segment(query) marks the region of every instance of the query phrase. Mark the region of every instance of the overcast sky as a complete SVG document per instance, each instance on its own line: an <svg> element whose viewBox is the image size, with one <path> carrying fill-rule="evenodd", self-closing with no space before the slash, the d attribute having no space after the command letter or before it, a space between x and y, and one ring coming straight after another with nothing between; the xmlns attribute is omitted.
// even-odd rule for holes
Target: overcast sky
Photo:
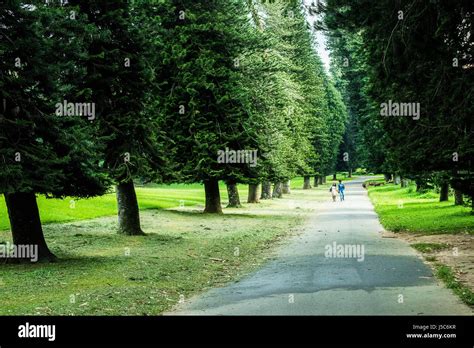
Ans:
<svg viewBox="0 0 474 348"><path fill-rule="evenodd" d="M322 60L326 68L327 72L329 72L330 62L329 53L326 49L326 38L324 34L319 31L316 31L316 39L318 43L318 47L317 49L318 53Z"/></svg>

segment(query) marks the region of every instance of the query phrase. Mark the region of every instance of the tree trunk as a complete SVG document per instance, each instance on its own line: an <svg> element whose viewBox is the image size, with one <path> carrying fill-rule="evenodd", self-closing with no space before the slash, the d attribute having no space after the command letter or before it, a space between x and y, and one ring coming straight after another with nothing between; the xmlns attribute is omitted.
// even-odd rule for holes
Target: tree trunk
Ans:
<svg viewBox="0 0 474 348"><path fill-rule="evenodd" d="M282 183L280 182L274 184L273 194L272 194L274 198L282 198Z"/></svg>
<svg viewBox="0 0 474 348"><path fill-rule="evenodd" d="M408 187L408 181L409 183L408 179L402 178L401 179L401 188L405 188Z"/></svg>
<svg viewBox="0 0 474 348"><path fill-rule="evenodd" d="M447 201L448 201L449 197L449 183L445 182L446 183L442 183L440 187L440 202Z"/></svg>
<svg viewBox="0 0 474 348"><path fill-rule="evenodd" d="M118 222L119 226L118 231L120 234L131 235L145 235L140 226L139 209L133 181L129 179L129 181L121 183L116 186L116 193L118 209Z"/></svg>
<svg viewBox="0 0 474 348"><path fill-rule="evenodd" d="M227 189L229 201L227 207L233 207L237 208L241 207L240 199L237 184L235 183L227 183Z"/></svg>
<svg viewBox="0 0 474 348"><path fill-rule="evenodd" d="M262 191L260 199L271 199L272 197L271 182L267 181L264 181L262 185Z"/></svg>
<svg viewBox="0 0 474 348"><path fill-rule="evenodd" d="M206 198L204 213L209 213L222 214L222 210L221 203L219 187L217 179L210 179L204 181L205 195L205 200Z"/></svg>
<svg viewBox="0 0 474 348"><path fill-rule="evenodd" d="M248 191L248 198L247 203L259 203L260 191L260 184L249 184Z"/></svg>
<svg viewBox="0 0 474 348"><path fill-rule="evenodd" d="M385 182L389 182L391 179L391 174L384 174L384 176Z"/></svg>
<svg viewBox="0 0 474 348"><path fill-rule="evenodd" d="M315 176L313 181L313 185L314 187L318 187L319 181L318 176Z"/></svg>
<svg viewBox="0 0 474 348"><path fill-rule="evenodd" d="M348 178L352 178L352 168L349 168Z"/></svg>
<svg viewBox="0 0 474 348"><path fill-rule="evenodd" d="M399 185L401 182L400 176L399 175L395 175L394 178L394 183L395 185Z"/></svg>
<svg viewBox="0 0 474 348"><path fill-rule="evenodd" d="M337 180L337 173L334 173L333 176L333 180Z"/></svg>
<svg viewBox="0 0 474 348"><path fill-rule="evenodd" d="M324 182L323 181L323 176L318 176L318 182L321 186Z"/></svg>
<svg viewBox="0 0 474 348"><path fill-rule="evenodd" d="M52 262L56 260L55 255L51 253L45 240L43 232L35 194L31 193L18 192L16 193L5 194L5 198L10 222L13 239L13 244L18 247L22 245L24 249L27 245L37 249L31 250L33 258L11 259L12 262Z"/></svg>
<svg viewBox="0 0 474 348"><path fill-rule="evenodd" d="M311 189L310 180L310 176L304 176L304 182L303 189Z"/></svg>
<svg viewBox="0 0 474 348"><path fill-rule="evenodd" d="M464 203L463 196L462 192L458 190L454 190L455 204L456 205L463 205Z"/></svg>
<svg viewBox="0 0 474 348"><path fill-rule="evenodd" d="M285 194L291 194L291 189L290 184L291 186L291 182L292 181L288 180L284 182L282 188L282 193Z"/></svg>
<svg viewBox="0 0 474 348"><path fill-rule="evenodd" d="M322 180L322 184L326 184L327 183L327 179L325 175L323 175Z"/></svg>

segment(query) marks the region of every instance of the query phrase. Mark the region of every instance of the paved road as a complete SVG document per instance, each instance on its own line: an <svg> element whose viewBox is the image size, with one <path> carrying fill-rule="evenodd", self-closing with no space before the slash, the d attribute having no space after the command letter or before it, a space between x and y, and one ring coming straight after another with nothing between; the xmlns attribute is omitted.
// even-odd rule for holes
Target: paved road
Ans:
<svg viewBox="0 0 474 348"><path fill-rule="evenodd" d="M237 282L221 288L214 289L187 302L171 314L210 315L395 315L401 314L412 315L460 314L472 316L472 311L434 278L431 271L405 242L391 238L381 238L380 233L383 229L365 191L361 185L363 178L346 183L346 202L326 203L309 221L302 234L294 237L278 251L278 256L258 271ZM339 257L327 257L331 247L354 245L361 252L364 246L364 254L339 253Z"/></svg>

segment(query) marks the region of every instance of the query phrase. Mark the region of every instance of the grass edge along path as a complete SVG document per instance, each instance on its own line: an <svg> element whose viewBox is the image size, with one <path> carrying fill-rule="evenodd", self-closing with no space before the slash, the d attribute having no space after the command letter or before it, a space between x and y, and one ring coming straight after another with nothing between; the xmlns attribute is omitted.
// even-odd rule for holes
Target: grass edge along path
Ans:
<svg viewBox="0 0 474 348"><path fill-rule="evenodd" d="M452 268L447 265L438 262L433 264L437 278L443 281L447 288L451 289L463 302L469 306L474 309L474 293L471 289L460 282L456 279L455 274Z"/></svg>

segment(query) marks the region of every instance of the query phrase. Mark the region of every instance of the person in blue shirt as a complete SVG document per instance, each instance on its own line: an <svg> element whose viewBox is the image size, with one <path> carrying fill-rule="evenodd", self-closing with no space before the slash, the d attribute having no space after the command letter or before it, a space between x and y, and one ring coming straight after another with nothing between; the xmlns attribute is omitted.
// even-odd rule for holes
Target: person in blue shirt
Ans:
<svg viewBox="0 0 474 348"><path fill-rule="evenodd" d="M341 180L339 180L338 189L339 194L340 198L340 201L344 201L344 195L345 185L343 184Z"/></svg>

